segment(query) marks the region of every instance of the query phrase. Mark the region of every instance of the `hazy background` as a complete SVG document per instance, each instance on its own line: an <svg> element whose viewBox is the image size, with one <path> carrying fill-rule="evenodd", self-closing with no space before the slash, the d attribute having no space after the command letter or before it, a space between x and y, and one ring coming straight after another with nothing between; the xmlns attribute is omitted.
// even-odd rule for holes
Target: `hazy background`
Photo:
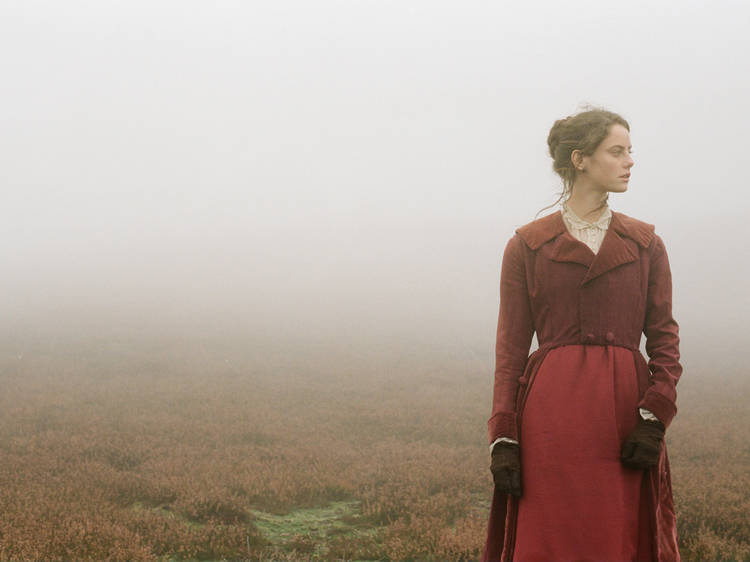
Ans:
<svg viewBox="0 0 750 562"><path fill-rule="evenodd" d="M301 346L353 345L450 347L492 357L502 250L515 229L556 200L561 186L545 149L551 123L590 102L620 112L631 124L635 165L628 192L609 196L612 208L654 224L667 245L674 279L674 314L680 324L684 367L720 372L738 364L748 337L748 110L750 106L750 9L742 2L438 2L434 1L182 2L3 2L0 11L0 261L0 291L3 338L21 354L30 346L56 346L78 338L108 344L165 333L200 341L294 342Z"/></svg>

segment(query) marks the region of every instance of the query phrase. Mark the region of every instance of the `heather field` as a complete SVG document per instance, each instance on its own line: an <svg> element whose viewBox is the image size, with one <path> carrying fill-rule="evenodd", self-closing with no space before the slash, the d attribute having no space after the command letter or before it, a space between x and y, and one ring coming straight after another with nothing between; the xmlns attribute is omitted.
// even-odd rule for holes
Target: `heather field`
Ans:
<svg viewBox="0 0 750 562"><path fill-rule="evenodd" d="M14 337L0 344L0 560L477 560L483 543L492 485L485 431L490 404L491 360L485 350L423 344L411 346L285 342L255 337L240 338L114 337L102 335L84 340ZM668 434L682 549L685 560L750 560L750 410L746 405L750 384L745 373L699 373L686 368L680 387L679 413Z"/></svg>

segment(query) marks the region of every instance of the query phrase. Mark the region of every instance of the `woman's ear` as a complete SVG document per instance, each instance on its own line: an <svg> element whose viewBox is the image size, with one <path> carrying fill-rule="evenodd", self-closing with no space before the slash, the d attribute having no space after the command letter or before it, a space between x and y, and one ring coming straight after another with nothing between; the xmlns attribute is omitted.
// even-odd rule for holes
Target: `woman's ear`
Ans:
<svg viewBox="0 0 750 562"><path fill-rule="evenodd" d="M583 171L583 159L584 159L582 151L578 149L574 149L571 154L571 161L575 169L579 171Z"/></svg>

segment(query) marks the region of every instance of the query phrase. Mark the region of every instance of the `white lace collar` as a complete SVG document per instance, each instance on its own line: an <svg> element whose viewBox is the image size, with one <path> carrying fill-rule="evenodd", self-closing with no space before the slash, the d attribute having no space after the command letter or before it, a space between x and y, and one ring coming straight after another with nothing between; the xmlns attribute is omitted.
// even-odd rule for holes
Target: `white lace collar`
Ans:
<svg viewBox="0 0 750 562"><path fill-rule="evenodd" d="M589 222L582 219L575 214L565 201L562 206L562 213L564 218L573 226L580 229L589 228L597 228L601 230L607 230L611 219L611 208L605 203L605 210L597 221L593 222Z"/></svg>

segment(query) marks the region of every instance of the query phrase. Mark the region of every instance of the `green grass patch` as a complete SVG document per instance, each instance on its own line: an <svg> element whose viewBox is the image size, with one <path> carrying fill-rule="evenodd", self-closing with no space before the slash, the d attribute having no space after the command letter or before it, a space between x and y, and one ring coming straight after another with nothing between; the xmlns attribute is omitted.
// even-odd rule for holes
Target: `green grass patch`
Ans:
<svg viewBox="0 0 750 562"><path fill-rule="evenodd" d="M354 540L377 535L380 528L367 525L361 517L361 506L359 501L334 501L323 507L299 509L280 515L253 510L254 524L267 540L275 546L307 553L313 556L323 556L328 553L327 542L334 537L345 537Z"/></svg>

